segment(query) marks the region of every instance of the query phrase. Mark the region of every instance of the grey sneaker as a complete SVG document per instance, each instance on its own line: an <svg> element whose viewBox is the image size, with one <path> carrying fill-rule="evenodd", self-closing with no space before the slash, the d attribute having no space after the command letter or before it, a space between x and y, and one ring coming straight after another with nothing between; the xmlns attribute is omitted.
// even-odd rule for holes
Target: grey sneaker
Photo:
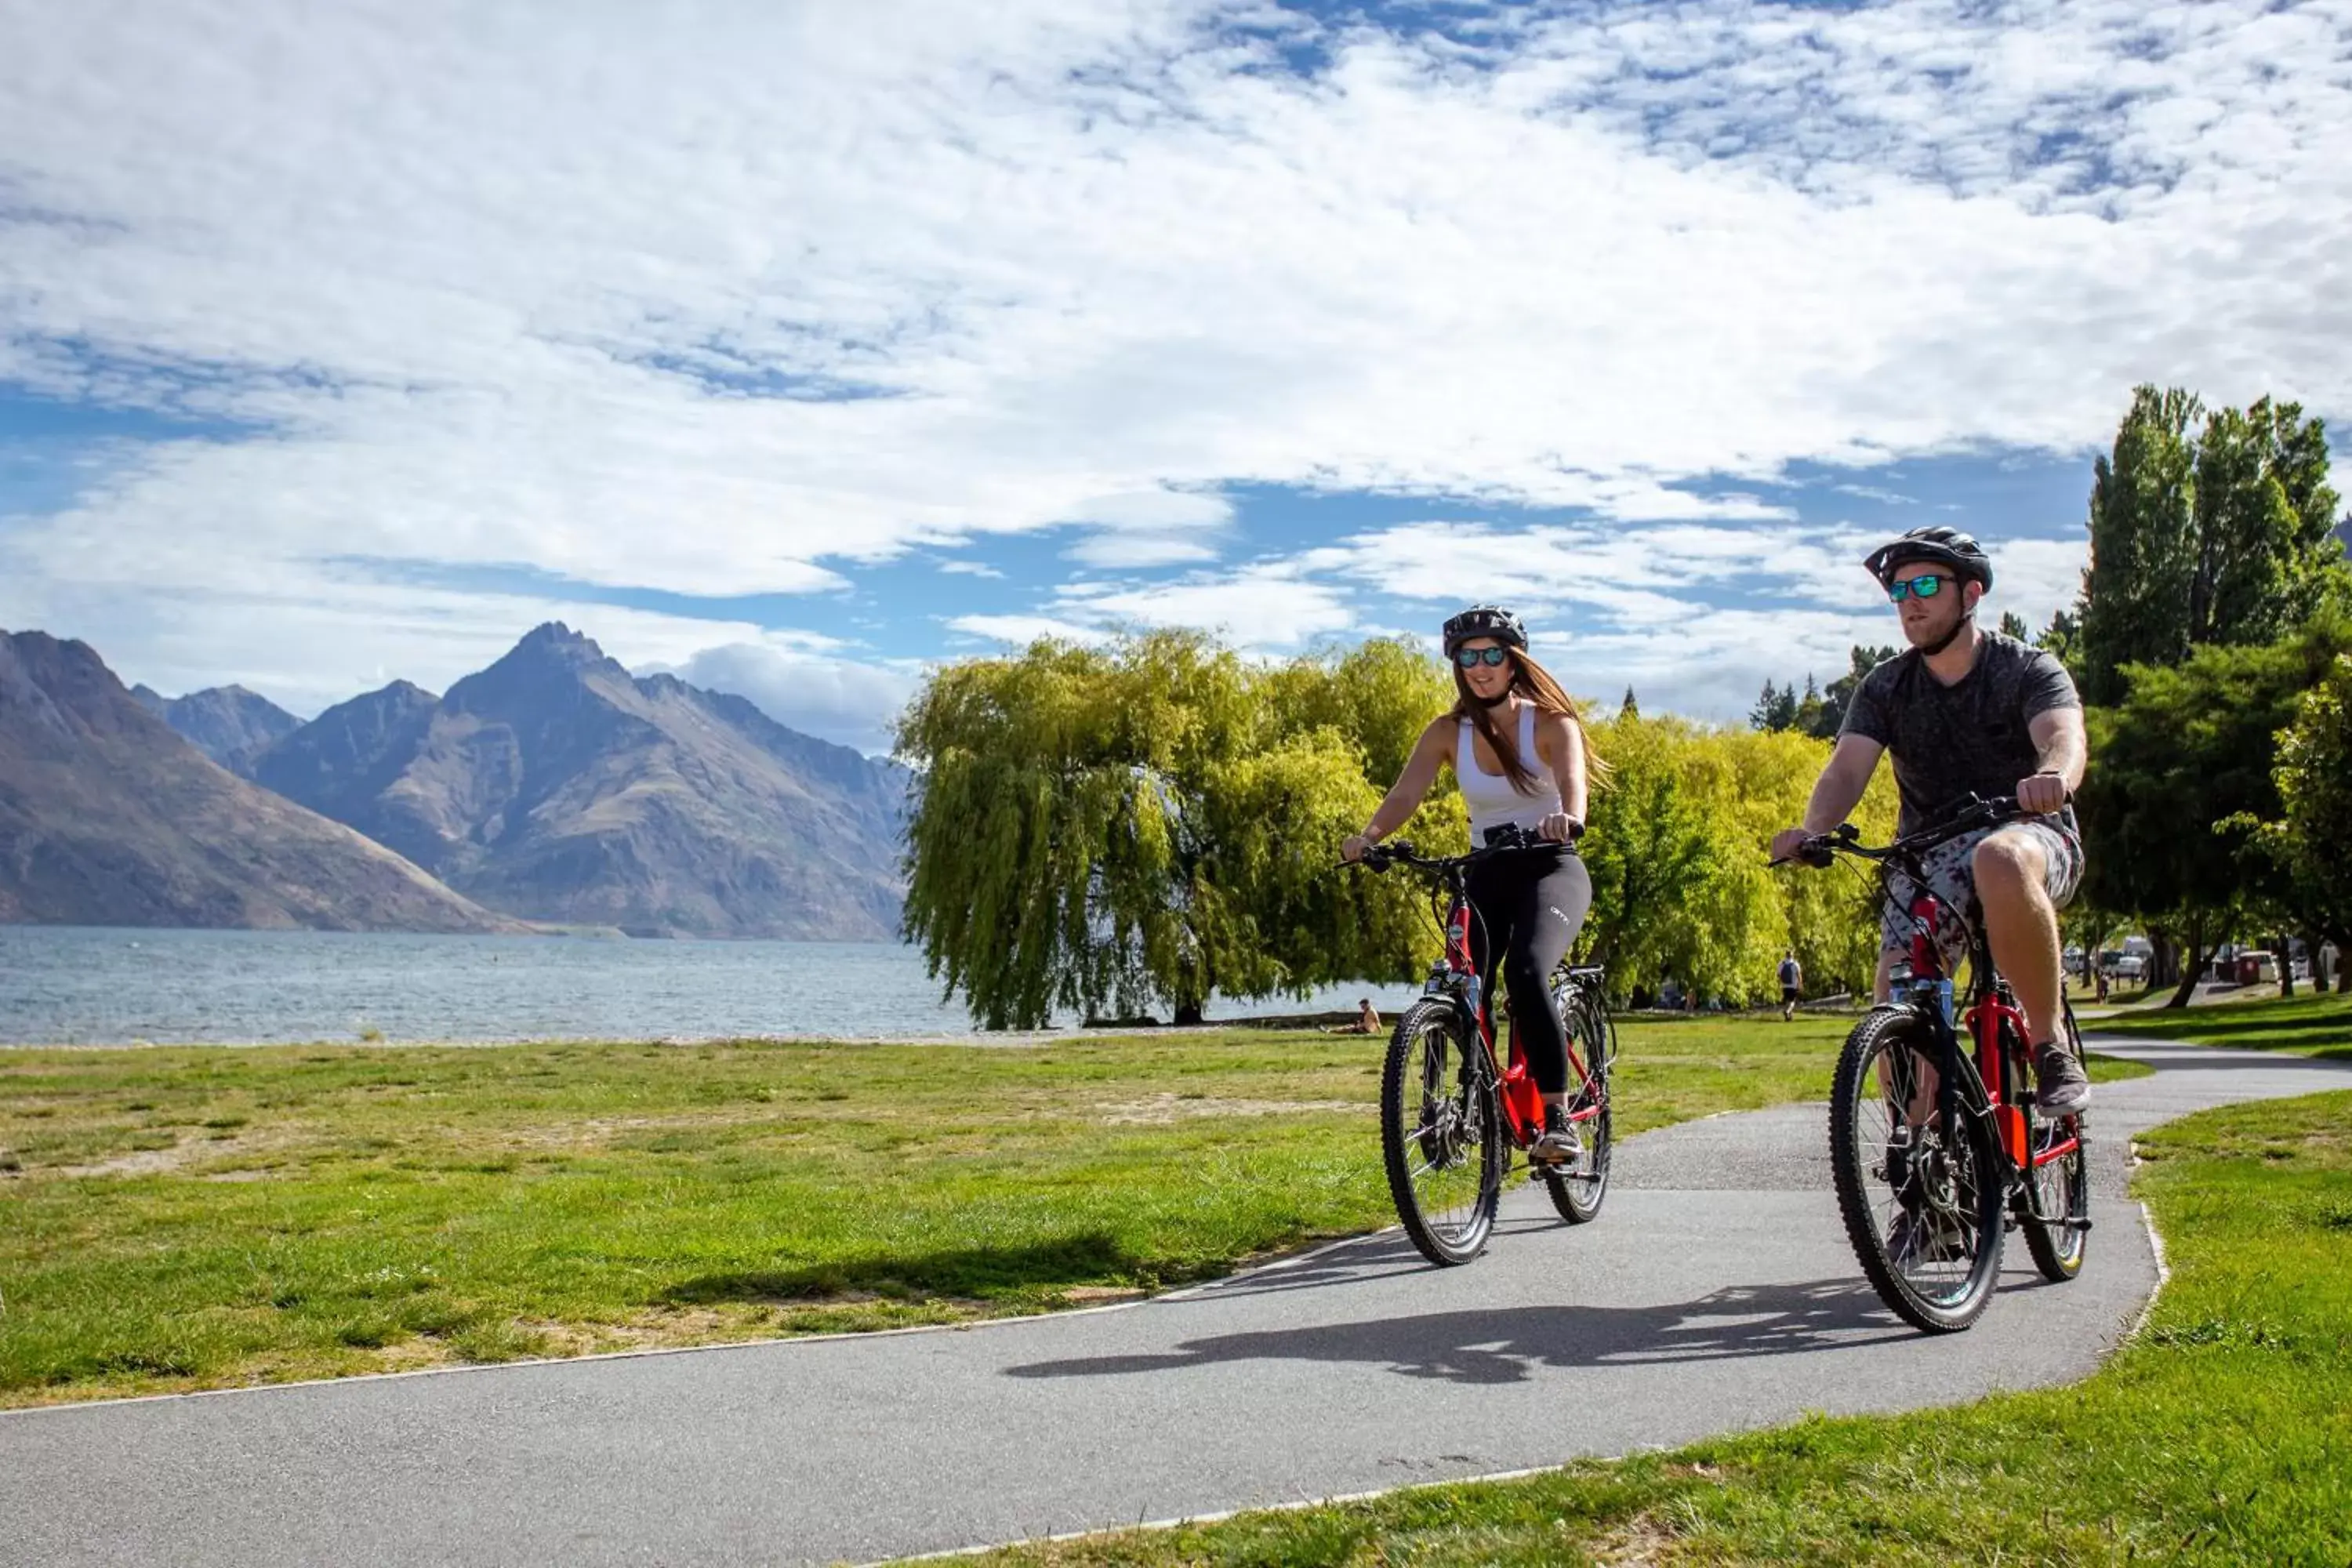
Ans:
<svg viewBox="0 0 2352 1568"><path fill-rule="evenodd" d="M1547 1107L1545 1130L1529 1147L1528 1153L1531 1165L1554 1166L1572 1163L1581 1156L1582 1146L1576 1125L1559 1107Z"/></svg>
<svg viewBox="0 0 2352 1568"><path fill-rule="evenodd" d="M2053 1042L2042 1045L2036 1052L2037 1108L2050 1115L2067 1115L2082 1111L2087 1104L2090 1084L2081 1062L2069 1051Z"/></svg>

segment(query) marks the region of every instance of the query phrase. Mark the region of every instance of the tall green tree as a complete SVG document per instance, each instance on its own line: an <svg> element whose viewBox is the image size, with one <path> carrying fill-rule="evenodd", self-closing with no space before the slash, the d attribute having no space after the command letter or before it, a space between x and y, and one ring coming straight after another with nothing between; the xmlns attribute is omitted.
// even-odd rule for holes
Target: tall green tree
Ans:
<svg viewBox="0 0 2352 1568"><path fill-rule="evenodd" d="M1848 671L1831 681L1822 693L1820 707L1813 722L1805 731L1821 739L1834 740L1841 730L1846 710L1853 695L1868 674L1878 665L1895 657L1896 650L1891 647L1856 646L1851 648Z"/></svg>
<svg viewBox="0 0 2352 1568"><path fill-rule="evenodd" d="M2325 618L2288 640L2259 647L2202 647L2177 667L2127 666L2124 701L2089 714L2094 763L2081 795L2087 866L2085 894L2102 908L2134 911L2182 951L2185 961L2173 1005L2184 1005L2210 952L2255 910L2285 896L2285 887L2254 841L2254 824L2278 820L2283 810L2273 772L2279 732L2294 721L2301 697L2352 642L2345 626Z"/></svg>
<svg viewBox="0 0 2352 1568"><path fill-rule="evenodd" d="M2091 563L2085 572L2082 601L2083 688L2086 702L2110 704L2123 696L2125 665L2172 666L2186 658L2190 643L2188 610L2197 553L2192 425L2203 410L2200 401L2184 390L2138 386L2107 456L2095 459L2089 512Z"/></svg>
<svg viewBox="0 0 2352 1568"><path fill-rule="evenodd" d="M1801 702L1792 684L1782 689L1768 679L1757 703L1751 710L1748 721L1757 731L1778 731L1790 729L1797 723Z"/></svg>
<svg viewBox="0 0 2352 1568"><path fill-rule="evenodd" d="M2178 665L2194 647L2263 643L2287 633L2342 588L2341 549L2331 536L2339 500L2330 486L2324 424L2294 405L2260 399L2246 408L2207 411L2185 390L2141 386L2119 428L2110 455L2096 461L2090 509L2092 563L2085 574L2077 637L2084 696L2091 704L2110 704L2122 697L2126 665Z"/></svg>
<svg viewBox="0 0 2352 1568"><path fill-rule="evenodd" d="M2315 986L2326 980L2318 965L2321 942L2333 942L2340 955L2352 954L2352 857L2345 851L2352 843L2352 654L2342 654L2297 700L2292 723L2280 732L2272 775L2281 808L2274 820L2246 819L2230 824L2232 828L2252 824L2257 846L2273 870L2268 888L2273 904L2304 940L2313 957ZM2352 991L2352 963L2339 963L2335 982L2339 992Z"/></svg>

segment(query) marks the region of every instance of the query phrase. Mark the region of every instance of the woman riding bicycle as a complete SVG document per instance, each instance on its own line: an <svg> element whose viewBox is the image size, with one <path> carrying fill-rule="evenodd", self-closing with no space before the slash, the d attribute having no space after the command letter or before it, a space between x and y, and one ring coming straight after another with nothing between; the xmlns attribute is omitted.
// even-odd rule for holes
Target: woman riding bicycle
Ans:
<svg viewBox="0 0 2352 1568"><path fill-rule="evenodd" d="M1539 1165L1573 1161L1580 1152L1578 1131L1567 1117L1568 1052L1561 1023L1550 999L1548 978L1572 944L1592 902L1590 877L1572 847L1584 824L1589 780L1601 767L1568 694L1528 652L1519 617L1502 608L1479 605L1451 617L1443 627L1444 648L1453 668L1458 700L1424 729L1403 771L1361 832L1343 840L1340 855L1349 862L1410 819L1448 761L1468 809L1474 845L1530 847L1483 861L1470 874L1474 952L1485 994L1492 996L1496 965L1503 971L1516 1037L1546 1106L1546 1129L1528 1152Z"/></svg>

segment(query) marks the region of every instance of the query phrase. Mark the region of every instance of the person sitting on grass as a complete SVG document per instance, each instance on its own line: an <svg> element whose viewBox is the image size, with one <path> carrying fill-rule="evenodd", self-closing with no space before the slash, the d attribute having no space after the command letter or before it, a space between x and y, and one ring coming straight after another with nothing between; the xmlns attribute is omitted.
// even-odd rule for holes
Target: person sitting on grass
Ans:
<svg viewBox="0 0 2352 1568"><path fill-rule="evenodd" d="M1323 1026L1323 1032L1349 1035L1377 1035L1381 1027L1381 1020L1369 997L1360 999L1358 1016L1350 1023Z"/></svg>

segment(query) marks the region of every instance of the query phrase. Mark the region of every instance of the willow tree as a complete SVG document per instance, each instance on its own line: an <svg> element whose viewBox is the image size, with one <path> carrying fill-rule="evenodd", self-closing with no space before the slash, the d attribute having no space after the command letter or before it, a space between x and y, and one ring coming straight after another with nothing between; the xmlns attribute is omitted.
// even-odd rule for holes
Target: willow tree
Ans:
<svg viewBox="0 0 2352 1568"><path fill-rule="evenodd" d="M1389 643L1271 668L1252 665L1195 633L1139 634L1101 649L1041 640L1021 655L949 667L933 676L902 720L898 749L925 776L908 831L907 933L922 945L931 972L988 1028L1042 1026L1055 1010L1134 1013L1164 1000L1181 1022L1200 1019L1210 995L1301 994L1338 979L1404 973L1430 947L1407 886L1339 871L1336 845L1368 816L1419 726L1444 700L1443 677L1431 660ZM1458 796L1434 797L1411 830L1441 835L1461 817Z"/></svg>

